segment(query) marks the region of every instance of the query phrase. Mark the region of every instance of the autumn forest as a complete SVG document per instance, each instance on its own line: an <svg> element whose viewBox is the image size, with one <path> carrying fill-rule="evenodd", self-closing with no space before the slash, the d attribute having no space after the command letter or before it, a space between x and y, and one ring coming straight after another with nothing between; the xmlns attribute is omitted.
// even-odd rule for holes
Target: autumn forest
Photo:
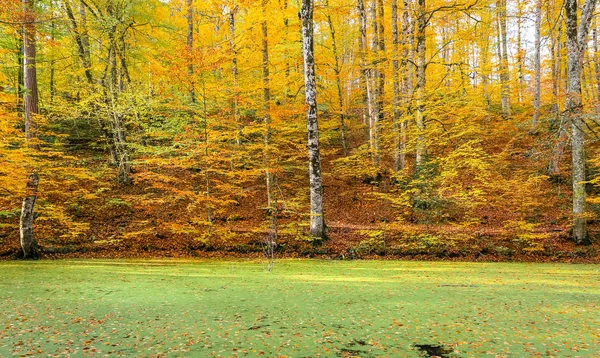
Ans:
<svg viewBox="0 0 600 358"><path fill-rule="evenodd" d="M596 238L600 228L600 21L594 0L0 0L0 258L74 257L243 257L394 258L520 261L599 262L600 252Z"/></svg>

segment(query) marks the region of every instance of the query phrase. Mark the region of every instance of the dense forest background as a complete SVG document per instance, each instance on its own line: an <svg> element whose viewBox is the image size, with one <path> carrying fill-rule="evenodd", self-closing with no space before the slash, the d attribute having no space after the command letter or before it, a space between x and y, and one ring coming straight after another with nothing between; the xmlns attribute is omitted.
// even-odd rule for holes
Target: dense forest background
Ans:
<svg viewBox="0 0 600 358"><path fill-rule="evenodd" d="M300 2L296 0L0 0L0 256L10 256L19 251L19 217L28 175L34 171L40 178L34 231L41 246L54 255L103 256L179 256L260 255L271 246L279 255L351 258L380 256L556 260L596 260L600 255L594 241L600 209L600 155L598 143L600 100L600 20L593 15L595 0L578 7L575 0L317 0L314 6L314 48L325 220L328 241L309 235L309 176Z"/></svg>

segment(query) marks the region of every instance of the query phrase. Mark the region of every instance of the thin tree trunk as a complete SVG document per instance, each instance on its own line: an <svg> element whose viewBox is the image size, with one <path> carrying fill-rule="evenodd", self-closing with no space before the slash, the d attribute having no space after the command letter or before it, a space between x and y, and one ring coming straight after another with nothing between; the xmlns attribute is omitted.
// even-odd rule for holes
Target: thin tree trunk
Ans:
<svg viewBox="0 0 600 358"><path fill-rule="evenodd" d="M366 11L363 0L358 0L358 8L361 20L360 33L360 58L362 79L363 78L366 92L363 94L367 96L362 99L366 100L366 111L368 115L366 119L368 126L370 155L374 164L375 162L375 131L373 125L375 121L375 111L373 87L371 85L371 76L372 68L368 65L367 52L367 18Z"/></svg>
<svg viewBox="0 0 600 358"><path fill-rule="evenodd" d="M187 63L188 61L187 68L189 84L189 97L192 104L196 102L195 87L194 74L195 72L193 60L194 34L194 17L193 0L187 0L187 23L188 27L187 32Z"/></svg>
<svg viewBox="0 0 600 358"><path fill-rule="evenodd" d="M237 49L235 43L236 32L235 21L235 15L237 11L237 6L230 11L229 16L230 44L230 49L232 53L232 65L233 87L233 93L232 110L234 122L238 128L236 143L238 146L242 144L242 134L243 128L240 122L239 109L239 98L238 79L239 75L238 70L238 66Z"/></svg>
<svg viewBox="0 0 600 358"><path fill-rule="evenodd" d="M557 117L559 112L559 87L560 79L559 81L560 71L560 36L561 32L562 22L559 20L558 28L555 35L551 32L549 36L550 38L551 66L552 84L552 111ZM552 26L554 20L550 16L548 19L548 25ZM554 4L552 1L552 7Z"/></svg>
<svg viewBox="0 0 600 358"><path fill-rule="evenodd" d="M335 28L329 11L326 16L329 27L332 44L332 48L334 59L334 70L337 90L338 98L339 113L340 123L340 138L342 146L343 153L346 157L348 154L348 150L346 137L345 120L344 108L343 93L343 89L341 77L341 69L338 50L337 45ZM329 6L328 0L325 0L325 4L328 8Z"/></svg>
<svg viewBox="0 0 600 358"><path fill-rule="evenodd" d="M595 84L595 103L596 113L600 115L600 55L598 46L598 42L597 25L596 20L594 20L593 33L593 51L594 75L596 83Z"/></svg>
<svg viewBox="0 0 600 358"><path fill-rule="evenodd" d="M385 33L384 29L385 19L385 9L383 0L378 0L377 4L378 22L377 26L378 34L377 36L378 44L377 52L378 51L377 59L378 63L378 87L377 108L378 115L376 129L378 138L377 145L377 163L380 164L381 158L380 127L385 117L385 109L384 105L385 93L385 72L386 56Z"/></svg>
<svg viewBox="0 0 600 358"><path fill-rule="evenodd" d="M403 24L402 33L402 58L401 67L403 71L402 84L403 105L404 109L403 118L400 124L400 136L399 151L398 166L401 170L406 168L406 147L408 123L409 110L412 101L414 88L414 52L413 48L414 40L414 23L411 18L412 6L412 0L403 0L403 9L402 20Z"/></svg>
<svg viewBox="0 0 600 358"><path fill-rule="evenodd" d="M265 169L267 198L267 207L272 209L272 175L270 165L271 167L271 147L271 127L270 104L271 99L270 88L269 58L268 39L267 17L266 10L267 0L262 0L261 4L263 19L261 26L262 32L262 62L263 84L263 103L265 132L264 141L265 147L264 151L265 155Z"/></svg>
<svg viewBox="0 0 600 358"><path fill-rule="evenodd" d="M72 30L81 64L85 71L85 76L89 84L93 84L93 76L91 70L91 57L89 45L89 40L87 32L87 17L85 7L82 2L80 4L79 11L80 19L80 23L78 24L71 6L70 1L65 1L64 4L67 16L71 24Z"/></svg>
<svg viewBox="0 0 600 358"><path fill-rule="evenodd" d="M522 45L522 29L523 13L521 0L517 0L516 6L517 8L517 59L518 83L518 102L520 105L523 101L524 75L524 57ZM505 7L506 5L506 0L505 1Z"/></svg>
<svg viewBox="0 0 600 358"><path fill-rule="evenodd" d="M534 45L535 49L534 60L534 102L533 100L534 111L530 133L532 134L536 134L538 129L538 123L540 107L541 91L541 33L541 18L542 0L537 0L535 10L535 24Z"/></svg>
<svg viewBox="0 0 600 358"><path fill-rule="evenodd" d="M501 56L500 61L501 94L502 113L506 116L511 116L510 95L510 77L509 73L508 50L507 25L506 0L497 0L497 7L499 27L500 43L499 47Z"/></svg>
<svg viewBox="0 0 600 358"><path fill-rule="evenodd" d="M372 86L371 97L373 114L371 118L370 127L370 136L372 144L372 158L374 166L379 166L380 162L379 138L380 98L382 95L378 81L380 77L379 58L379 34L380 36L378 17L378 0L372 0L371 4L370 13L371 29L372 33L371 42L371 51L374 55L370 60L372 67L370 73L371 74Z"/></svg>
<svg viewBox="0 0 600 358"><path fill-rule="evenodd" d="M32 172L28 178L26 189L26 195L23 201L20 220L20 241L24 256L25 259L37 259L39 254L38 249L38 245L34 235L33 224L35 218L34 209L37 198L38 191L38 187L40 179L38 175Z"/></svg>
<svg viewBox="0 0 600 358"><path fill-rule="evenodd" d="M29 147L36 147L31 141L37 137L36 131L37 127L34 116L39 113L38 100L37 68L36 63L36 40L35 19L34 0L23 0L24 16L23 32L24 66L23 75L24 73L24 111L26 139Z"/></svg>
<svg viewBox="0 0 600 358"><path fill-rule="evenodd" d="M560 115L560 90L563 82L562 69L562 22L562 7L557 18L558 24L557 33L555 37L553 37L553 44L555 48L554 57L554 65L552 70L553 80L553 111L555 115L555 121L558 125L558 136L553 148L551 159L549 166L549 174L552 176L560 176L560 164L564 151L568 137L568 132L567 130L564 116Z"/></svg>
<svg viewBox="0 0 600 358"><path fill-rule="evenodd" d="M399 72L400 66L399 55L400 57L399 48L398 10L397 0L392 0L391 9L391 14L392 20L391 24L392 28L392 47L393 57L392 66L393 96L392 113L393 117L393 129L394 145L393 149L394 165L394 171L398 172L404 169L404 163L401 157L401 133L400 135L401 128L400 93L401 89L400 87Z"/></svg>
<svg viewBox="0 0 600 358"><path fill-rule="evenodd" d="M582 11L580 24L577 23L577 14L578 8L576 0L565 0L567 35L568 67L568 83L566 103L565 107L567 115L571 120L572 140L572 172L573 194L573 240L579 244L591 244L587 228L587 221L585 216L586 206L586 192L585 188L586 172L584 125L582 117L581 78L583 67L583 60L590 26L597 0L586 0Z"/></svg>
<svg viewBox="0 0 600 358"><path fill-rule="evenodd" d="M426 29L427 25L426 12L426 4L425 0L418 0L418 19L416 40L417 42L417 77L416 98L417 102L416 107L416 121L417 133L416 156L416 167L418 171L425 163L426 159L426 141L424 107L426 79Z"/></svg>
<svg viewBox="0 0 600 358"><path fill-rule="evenodd" d="M53 105L55 96L55 68L56 62L53 54L50 63L50 104ZM54 17L51 22L51 31L50 29L51 40L53 44L56 39L56 25ZM52 2L51 7L51 12L54 16L54 7Z"/></svg>
<svg viewBox="0 0 600 358"><path fill-rule="evenodd" d="M313 0L302 0L301 16L302 22L302 30L305 88L305 92L307 111L308 144L309 158L310 198L310 233L312 237L325 238L325 225L323 211L323 192L321 166L319 140L319 131L317 113L317 97L314 51L314 31L313 16L314 4Z"/></svg>

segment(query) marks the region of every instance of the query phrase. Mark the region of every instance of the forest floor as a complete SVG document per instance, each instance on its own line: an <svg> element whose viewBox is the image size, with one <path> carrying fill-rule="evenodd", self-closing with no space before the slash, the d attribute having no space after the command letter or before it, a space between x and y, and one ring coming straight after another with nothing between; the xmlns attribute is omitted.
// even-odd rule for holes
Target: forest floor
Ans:
<svg viewBox="0 0 600 358"><path fill-rule="evenodd" d="M362 356L428 357L509 356L600 357L600 275L597 265L510 263L448 263L439 262L279 260L270 274L263 261L186 260L57 260L32 262L1 262L0 270L0 356L204 356Z"/></svg>

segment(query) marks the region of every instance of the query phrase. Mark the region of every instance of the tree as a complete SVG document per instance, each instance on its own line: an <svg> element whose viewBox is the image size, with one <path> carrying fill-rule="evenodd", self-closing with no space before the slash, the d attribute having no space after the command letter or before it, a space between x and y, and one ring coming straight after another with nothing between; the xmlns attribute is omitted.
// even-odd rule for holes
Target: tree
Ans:
<svg viewBox="0 0 600 358"><path fill-rule="evenodd" d="M586 176L586 168L584 122L582 118L582 97L581 80L584 55L587 45L587 39L597 0L585 0L581 14L581 20L578 25L578 9L577 0L566 0L565 5L568 63L568 83L565 110L566 114L571 121L572 149L573 215L573 240L579 244L591 244L587 228L586 209L586 190L585 186Z"/></svg>
<svg viewBox="0 0 600 358"><path fill-rule="evenodd" d="M426 73L427 64L426 53L426 29L428 25L428 15L426 11L426 0L418 0L417 5L417 16L416 53L417 59L416 82L416 121L417 133L416 156L416 165L417 169L421 168L425 164L426 158L426 128L424 110L425 112L424 103L425 99Z"/></svg>
<svg viewBox="0 0 600 358"><path fill-rule="evenodd" d="M541 30L542 6L542 0L537 0L535 10L535 25L534 46L535 50L534 61L534 68L535 72L534 77L534 102L533 100L534 111L530 133L535 134L537 131L540 107L541 89L541 38L540 34Z"/></svg>
<svg viewBox="0 0 600 358"><path fill-rule="evenodd" d="M305 96L307 111L308 144L309 160L310 200L310 235L317 238L325 238L325 225L323 209L323 193L319 139L319 128L317 114L317 93L315 69L314 42L314 26L313 22L314 0L303 0L301 9L304 68Z"/></svg>
<svg viewBox="0 0 600 358"><path fill-rule="evenodd" d="M37 77L36 54L36 44L35 15L34 0L23 0L24 15L23 20L23 60L24 68L23 72L24 76L24 110L26 138L29 146L36 146L31 142L36 136L36 130L35 115L39 113L38 102L38 86Z"/></svg>
<svg viewBox="0 0 600 358"><path fill-rule="evenodd" d="M38 187L40 179L38 174L32 172L28 179L26 189L26 195L23 201L20 222L20 240L23 253L25 259L34 259L38 258L38 245L34 235L33 223L35 218L34 209L38 194Z"/></svg>
<svg viewBox="0 0 600 358"><path fill-rule="evenodd" d="M498 53L500 61L501 96L502 111L505 116L511 116L510 91L510 80L508 56L508 46L507 23L507 15L506 0L497 0L496 5L497 11L499 43L498 46Z"/></svg>

